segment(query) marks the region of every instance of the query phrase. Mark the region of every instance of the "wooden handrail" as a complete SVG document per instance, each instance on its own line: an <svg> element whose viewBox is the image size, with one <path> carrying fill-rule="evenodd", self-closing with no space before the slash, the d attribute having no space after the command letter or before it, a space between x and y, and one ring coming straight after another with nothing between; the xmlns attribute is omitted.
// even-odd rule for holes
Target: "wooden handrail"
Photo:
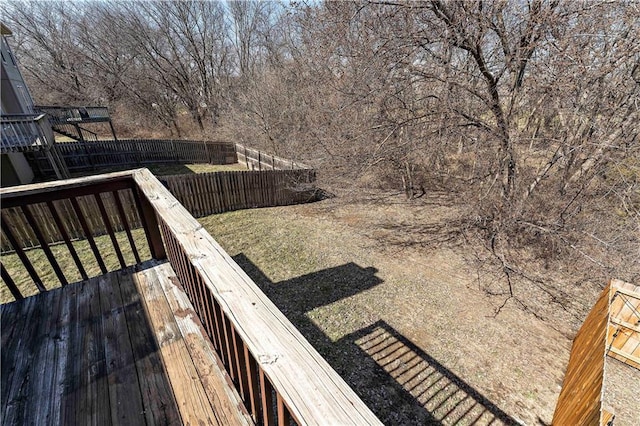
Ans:
<svg viewBox="0 0 640 426"><path fill-rule="evenodd" d="M29 197L71 189L78 189L89 186L99 184L107 184L111 182L127 180L132 181L135 170L130 170L126 171L116 172L98 175L39 183L16 186L4 188L0 188L0 196L2 200L2 208L6 207L4 203L15 198L22 197Z"/></svg>
<svg viewBox="0 0 640 426"><path fill-rule="evenodd" d="M191 299L230 374L244 399L246 405L256 420L264 415L271 416L272 407L271 394L268 390L271 385L276 393L276 404L284 425L287 411L298 424L381 424L377 418L346 383L320 355L294 326L211 236L147 169L133 171L135 183L155 210L165 241L168 257ZM256 401L257 393L253 391L258 385L261 389L262 401ZM252 366L258 367L252 373Z"/></svg>
<svg viewBox="0 0 640 426"><path fill-rule="evenodd" d="M47 136L47 132L44 126L49 126L45 119L46 114L15 114L13 115L2 115L0 118L0 124L2 128L1 135L1 149L2 153L11 152L36 151L48 148L53 142L53 138Z"/></svg>
<svg viewBox="0 0 640 426"><path fill-rule="evenodd" d="M36 122L46 117L46 114L40 113L38 114L4 114L0 115L0 123L26 122Z"/></svg>
<svg viewBox="0 0 640 426"><path fill-rule="evenodd" d="M94 199L107 229L121 266L124 262L102 195L111 196L120 218L124 216L118 194L120 189L132 189L135 196L135 208L142 221L153 258L168 258L247 409L257 423L286 425L291 418L298 424L380 424L379 420L296 328L212 237L148 169L139 169L89 177L0 189L4 233L13 240L11 228L4 221L6 207L24 210L62 285L68 284L54 254L44 240L29 210L37 203L46 203L56 224L60 227L60 218L53 202L69 199L102 272L106 274L106 268L78 200L82 195ZM48 290L20 247L15 250L40 291ZM16 299L23 297L3 265L2 277ZM77 255L73 257L85 279L83 267ZM65 232L65 242L74 256L73 246ZM128 238L132 240L127 224Z"/></svg>

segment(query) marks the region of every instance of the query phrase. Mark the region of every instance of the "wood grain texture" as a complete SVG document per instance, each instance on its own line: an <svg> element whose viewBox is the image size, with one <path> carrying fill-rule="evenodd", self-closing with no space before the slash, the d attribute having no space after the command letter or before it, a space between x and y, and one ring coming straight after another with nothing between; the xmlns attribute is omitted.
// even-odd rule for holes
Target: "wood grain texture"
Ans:
<svg viewBox="0 0 640 426"><path fill-rule="evenodd" d="M640 369L640 287L635 285L618 280L612 280L612 291L610 313L610 318L607 341L608 355L636 369Z"/></svg>
<svg viewBox="0 0 640 426"><path fill-rule="evenodd" d="M168 264L157 267L163 272L159 276L159 283L162 287L175 317L176 322L191 356L201 381L208 396L217 418L221 424L232 425L249 425L253 423L245 409L241 399L236 391L228 385L228 377L210 341L204 337L206 334L198 317L194 311L191 303L179 284L177 278L171 276L173 272Z"/></svg>
<svg viewBox="0 0 640 426"><path fill-rule="evenodd" d="M162 358L159 352L155 337L147 319L144 304L130 275L120 286L124 313L127 321L129 334L131 339L136 371L139 381L140 393L144 408L144 416L147 424L152 425L176 424L180 422L180 417L175 399L163 365Z"/></svg>
<svg viewBox="0 0 640 426"><path fill-rule="evenodd" d="M104 338L104 346L107 378L109 389L109 403L112 421L123 425L135 425L144 422L144 409L140 392L132 392L131 390L139 386L131 340L120 289L120 280L125 287L131 275L124 271L122 272L114 272L99 278L100 297Z"/></svg>
<svg viewBox="0 0 640 426"><path fill-rule="evenodd" d="M305 170L275 170L273 171L235 171L166 176L160 177L175 198L195 217L200 217L215 213L225 212L239 209L288 205L308 202L314 199L316 189L314 183L315 175Z"/></svg>
<svg viewBox="0 0 640 426"><path fill-rule="evenodd" d="M170 265L147 262L137 266L139 271L129 268L0 306L2 350L0 385L2 389L0 421L5 425L35 424L111 425L223 424L251 424L251 420L241 406L240 398L229 385L213 354L213 349L201 333L202 329L186 296L170 278L175 275ZM147 301L138 293L136 284L142 283ZM175 308L176 319L164 291ZM151 307L151 312L144 311L147 305Z"/></svg>
<svg viewBox="0 0 640 426"><path fill-rule="evenodd" d="M289 409L298 424L380 424L378 419L345 382L318 353L291 323L208 233L152 174L144 169L134 172L135 182L145 194L153 194L151 202L161 223L176 240L194 268L216 300L224 314L232 323L234 329L256 361L257 367L264 372ZM182 282L185 277L177 275Z"/></svg>
<svg viewBox="0 0 640 426"><path fill-rule="evenodd" d="M553 420L553 425L599 425L601 420L603 380L609 312L609 305L611 289L611 284L608 284L602 292L580 329L574 340L568 365L562 389L555 410Z"/></svg>
<svg viewBox="0 0 640 426"><path fill-rule="evenodd" d="M165 369L171 384L183 424L196 424L222 425L217 418L210 404L202 383L198 378L198 374L168 303L162 288L158 283L158 277L155 270L151 269L142 274L137 274L135 279L138 290L143 296L149 321L155 333L159 349Z"/></svg>
<svg viewBox="0 0 640 426"><path fill-rule="evenodd" d="M617 280L611 280L607 285L581 327L574 341L561 393L556 406L553 423L558 425L581 424L605 425L612 419L612 414L603 409L602 405L605 391L603 384L605 380L605 359L607 355L635 368L640 368L640 340L638 330L640 323L640 287Z"/></svg>

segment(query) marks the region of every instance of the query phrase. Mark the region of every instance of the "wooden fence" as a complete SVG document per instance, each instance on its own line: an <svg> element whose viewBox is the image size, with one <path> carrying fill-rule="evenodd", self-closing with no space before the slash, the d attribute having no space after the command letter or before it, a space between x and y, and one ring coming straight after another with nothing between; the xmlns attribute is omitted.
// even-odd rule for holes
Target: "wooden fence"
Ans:
<svg viewBox="0 0 640 426"><path fill-rule="evenodd" d="M65 231L69 239L73 240L85 238L85 231L70 199L53 201L53 206L49 206L45 203L30 204L28 213L22 207L2 207L2 219L12 234L14 240L14 245L3 231L1 237L1 249L2 253L14 251L16 243L22 249L32 248L41 246L38 236L33 231L34 227L30 226L29 219L35 222L41 234L40 236L48 245L63 242ZM99 196L110 223L114 225L116 231L122 231L119 208L121 207L130 227L137 228L141 226L140 219L136 213L135 202L131 189L118 191L120 207L112 193L104 193ZM83 216L86 224L94 235L103 235L107 233L107 226L101 218L101 208L95 196L77 196L75 201ZM60 223L64 223L64 229L60 229ZM55 210L57 218L51 214Z"/></svg>
<svg viewBox="0 0 640 426"><path fill-rule="evenodd" d="M611 280L607 285L581 327L574 340L561 392L556 407L552 424L557 425L608 425L615 413L608 412L603 406L606 390L604 389L606 356L612 357L634 368L640 368L640 294L640 287L617 280Z"/></svg>
<svg viewBox="0 0 640 426"><path fill-rule="evenodd" d="M640 287L617 280L613 280L610 310L610 320L608 328L607 343L607 355L620 361L636 369L640 369Z"/></svg>
<svg viewBox="0 0 640 426"><path fill-rule="evenodd" d="M282 170L278 171L236 171L167 176L159 178L176 198L196 217L240 209L288 205L312 201L315 196L315 170ZM39 240L30 227L24 211L18 208L2 208L3 218L15 237L15 242L23 249L40 247ZM63 241L63 235L55 224L49 208L43 203L30 205L30 212L42 232L42 236L47 244L55 244ZM94 196L91 197L78 197L78 203L88 223L93 235L106 235L107 227L101 217L100 207ZM71 239L81 238L85 233L69 200L55 201L56 210L67 227L66 231ZM140 227L141 223L135 212L133 195L130 190L124 190L119 193L129 223L132 228ZM122 231L117 220L119 213L112 196L103 193L102 200L107 213L117 231ZM0 246L2 253L10 252L15 249L3 234Z"/></svg>
<svg viewBox="0 0 640 426"><path fill-rule="evenodd" d="M305 169L310 169L312 168L302 163L291 160L285 159L254 149L246 147L243 145L236 143L235 148L237 158L237 162L246 165L249 170L282 170Z"/></svg>
<svg viewBox="0 0 640 426"><path fill-rule="evenodd" d="M605 349L607 334L608 312L610 293L610 283L603 291L595 305L584 322L574 340L569 361L562 388L556 407L552 424L557 425L600 425L602 406L603 375L605 359Z"/></svg>
<svg viewBox="0 0 640 426"><path fill-rule="evenodd" d="M273 170L271 171L236 171L170 176L159 178L167 187L170 191L193 216L198 217L240 209L289 205L312 201L316 194L314 170Z"/></svg>
<svg viewBox="0 0 640 426"><path fill-rule="evenodd" d="M56 144L58 151L66 163L70 172L84 172L108 167L131 168L153 164L174 164L191 163L232 164L237 162L234 144L225 142L180 140L126 139L128 140L104 140L85 142L72 142ZM46 157L40 153L35 153L30 156L36 172L43 176L53 175L53 171Z"/></svg>

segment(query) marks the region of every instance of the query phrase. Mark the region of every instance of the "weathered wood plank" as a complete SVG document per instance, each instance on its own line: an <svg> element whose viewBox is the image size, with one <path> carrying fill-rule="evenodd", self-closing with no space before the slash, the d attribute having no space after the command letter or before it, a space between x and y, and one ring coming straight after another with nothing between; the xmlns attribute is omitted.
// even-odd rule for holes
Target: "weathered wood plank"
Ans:
<svg viewBox="0 0 640 426"><path fill-rule="evenodd" d="M232 322L234 328L256 360L259 368L263 370L288 406L296 422L312 424L322 422L328 424L352 423L361 424L380 424L378 419L343 380L317 352L302 335L233 260L202 227L147 170L135 171L134 178L142 192L154 195L150 201L159 217L179 242L185 252L226 315Z"/></svg>
<svg viewBox="0 0 640 426"><path fill-rule="evenodd" d="M48 421L47 402L48 395L52 390L53 369L46 363L52 351L53 337L49 335L53 322L55 322L60 300L56 292L47 292L35 296L28 312L24 312L36 326L31 331L25 345L21 347L14 361L14 365L16 369L13 379L7 390L9 395L3 424L43 424ZM37 406L40 410L34 410Z"/></svg>
<svg viewBox="0 0 640 426"><path fill-rule="evenodd" d="M81 316L84 311L80 307L80 301L79 294L83 291L84 286L88 285L88 281L85 281L73 284L64 289L71 303L69 314L68 339L66 362L62 391L64 396L60 400L60 424L72 424L76 422L77 401L82 391L80 387L82 372L81 373L82 363L81 359L85 354L82 345L83 338L81 331L84 322Z"/></svg>
<svg viewBox="0 0 640 426"><path fill-rule="evenodd" d="M144 410L139 389L138 377L136 373L135 364L124 307L120 291L120 281L130 279L129 271L113 272L100 278L100 299L104 339L104 346L109 394L109 402L112 424L135 425L144 422Z"/></svg>
<svg viewBox="0 0 640 426"><path fill-rule="evenodd" d="M69 365L76 362L77 360L69 357L72 351L70 346L74 343L73 335L75 331L75 321L77 314L77 291L81 286L77 284L72 284L68 289L57 291L61 300L61 304L58 317L55 321L52 346L53 346L53 352L50 357L44 359L45 368L49 366L53 370L52 383L52 387L49 393L44 395L44 404L36 404L36 406L47 406L47 410L50 414L46 423L51 424L64 424L63 417L64 414L63 409L68 389Z"/></svg>
<svg viewBox="0 0 640 426"><path fill-rule="evenodd" d="M159 279L154 269L149 269L137 274L134 279L137 287L144 300L148 317L156 335L157 341L166 371L171 383L183 424L219 424L201 382L197 380L198 374L173 316L161 287L154 284Z"/></svg>
<svg viewBox="0 0 640 426"><path fill-rule="evenodd" d="M182 335L211 404L218 419L223 424L240 424L251 425L252 421L244 410L242 401L237 393L228 383L229 379L219 358L215 353L210 341L204 338L206 334L198 317L195 312L186 294L182 291L178 280L170 275L174 274L169 264L158 266L160 284L165 293L169 304L175 316L177 325Z"/></svg>
<svg viewBox="0 0 640 426"><path fill-rule="evenodd" d="M107 376L106 358L104 348L104 339L100 298L100 284L98 278L83 282L77 294L79 326L77 330L78 336L76 358L79 365L77 372L80 376L72 380L77 383L77 396L69 401L75 413L73 424L100 425L111 425L111 415L109 403L109 390Z"/></svg>
<svg viewBox="0 0 640 426"><path fill-rule="evenodd" d="M611 287L609 283L602 292L598 300L584 322L574 341L562 389L556 407L552 424L599 424L601 415L603 376L607 338Z"/></svg>
<svg viewBox="0 0 640 426"><path fill-rule="evenodd" d="M20 361L30 355L24 355L30 340L36 335L38 324L37 318L38 312L34 306L38 299L31 297L18 302L0 305L2 333L0 333L2 345L1 355L0 394L2 411L0 419L2 424L8 424L8 413L16 408L9 404L15 404L16 393L20 388L28 369L28 363Z"/></svg>
<svg viewBox="0 0 640 426"><path fill-rule="evenodd" d="M126 317L137 374L139 379L140 391L144 409L144 414L147 424L151 425L155 424L160 425L176 424L180 422L180 417L177 405L171 389L171 385L166 375L159 350L152 330L144 310L144 306L131 276L120 281L120 289L122 298L124 313ZM143 268L152 267L156 263L152 261L138 266Z"/></svg>

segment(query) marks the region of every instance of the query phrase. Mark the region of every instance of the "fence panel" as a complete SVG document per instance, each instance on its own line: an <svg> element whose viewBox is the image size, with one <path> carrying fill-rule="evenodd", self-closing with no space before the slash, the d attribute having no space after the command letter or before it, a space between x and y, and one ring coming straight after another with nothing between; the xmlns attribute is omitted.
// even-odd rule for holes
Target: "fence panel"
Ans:
<svg viewBox="0 0 640 426"><path fill-rule="evenodd" d="M116 167L134 167L144 164L169 164L192 163L231 164L236 163L235 148L232 143L209 141L175 140L127 139L123 140L104 140L85 142L72 142L55 144L71 172L85 172L99 168ZM31 157L39 173L45 176L55 175L44 153L33 153Z"/></svg>
<svg viewBox="0 0 640 426"><path fill-rule="evenodd" d="M251 148L249 148L241 144L235 143L235 150L238 162L246 166L251 170L282 170L311 169L312 168L302 163L293 160L285 159Z"/></svg>
<svg viewBox="0 0 640 426"><path fill-rule="evenodd" d="M92 142L73 142L57 144L58 150L65 160L70 171L81 172L95 169L99 167L128 166L134 167L146 164L169 163L202 163L227 164L240 162L250 167L252 171L233 171L186 175L165 176L160 179L189 212L196 217L240 209L289 205L311 201L316 197L315 171L304 164L284 159L238 144L202 141L152 140L130 140ZM39 247L40 243L31 230L21 209L3 209L9 227L22 249ZM95 197L77 197L77 202L94 236L108 233ZM47 245L63 242L63 237L57 227L52 226L53 221L47 205L33 205L33 214L40 227ZM54 201L70 239L83 238L84 232L73 207L68 199ZM126 218L132 229L142 226L134 208L135 202L131 190L122 190L120 194ZM109 218L115 225L115 232L123 230L115 203L106 197L103 203ZM35 166L42 173L53 173L47 160L34 155ZM6 237L1 239L0 248L2 253L14 251Z"/></svg>
<svg viewBox="0 0 640 426"><path fill-rule="evenodd" d="M311 201L315 196L315 174L309 170L276 170L274 171L236 171L166 176L159 178L176 198L196 217L201 217L211 214L247 208L265 207L289 205Z"/></svg>

